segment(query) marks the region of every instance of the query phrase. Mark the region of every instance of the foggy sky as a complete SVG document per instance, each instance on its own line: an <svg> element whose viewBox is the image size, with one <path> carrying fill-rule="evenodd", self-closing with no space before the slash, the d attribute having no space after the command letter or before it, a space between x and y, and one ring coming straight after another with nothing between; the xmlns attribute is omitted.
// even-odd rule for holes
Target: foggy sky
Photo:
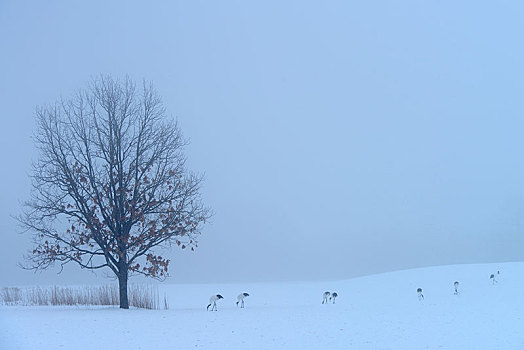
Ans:
<svg viewBox="0 0 524 350"><path fill-rule="evenodd" d="M153 82L171 117L178 119L184 134L192 143L186 149L189 169L205 174L204 200L216 212L211 224L205 226L196 253L173 250L170 282L206 282L335 279L405 268L458 263L517 261L524 260L524 177L523 52L524 6L521 2L353 1L261 1L255 4L241 1L132 2L0 1L0 149L2 169L0 187L0 285L107 282L102 272L95 274L70 266L59 276L57 268L35 275L16 266L30 246L30 235L23 235L12 216L20 213L22 201L29 198L29 166L37 154L32 141L35 107L69 96L101 73Z"/></svg>

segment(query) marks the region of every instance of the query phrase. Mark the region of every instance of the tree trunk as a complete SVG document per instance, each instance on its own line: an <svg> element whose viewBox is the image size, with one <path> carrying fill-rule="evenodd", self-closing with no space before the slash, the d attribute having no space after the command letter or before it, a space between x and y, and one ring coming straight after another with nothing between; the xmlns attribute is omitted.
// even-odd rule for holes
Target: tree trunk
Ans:
<svg viewBox="0 0 524 350"><path fill-rule="evenodd" d="M128 295L127 290L128 276L128 272L126 268L125 270L121 271L120 272L118 276L119 284L120 307L120 308L125 309L129 309Z"/></svg>

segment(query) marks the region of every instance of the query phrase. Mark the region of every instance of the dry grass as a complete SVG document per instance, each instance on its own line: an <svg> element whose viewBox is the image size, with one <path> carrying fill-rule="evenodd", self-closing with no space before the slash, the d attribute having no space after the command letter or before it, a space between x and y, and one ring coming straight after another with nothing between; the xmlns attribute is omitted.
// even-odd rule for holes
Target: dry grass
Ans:
<svg viewBox="0 0 524 350"><path fill-rule="evenodd" d="M163 304L163 308L164 310L168 310L169 308L169 306L167 301L167 297L164 293Z"/></svg>
<svg viewBox="0 0 524 350"><path fill-rule="evenodd" d="M19 304L22 300L22 290L19 288L14 287L8 288L10 287L5 287L1 289L0 294L0 300L3 304L10 305L14 305Z"/></svg>
<svg viewBox="0 0 524 350"><path fill-rule="evenodd" d="M119 299L118 286L114 285L104 285L102 286L60 287L59 286L45 287L29 287L25 288L11 287L5 287L0 290L0 304L7 305L66 305L70 306L77 305L86 305L119 306ZM128 285L128 291L129 305L133 307L156 310L160 309L160 304L157 286L149 285ZM167 297L164 294L163 309L168 309Z"/></svg>
<svg viewBox="0 0 524 350"><path fill-rule="evenodd" d="M139 308L150 309L159 309L159 301L158 292L157 288L153 288L153 286L149 285L136 285L128 290L129 305Z"/></svg>

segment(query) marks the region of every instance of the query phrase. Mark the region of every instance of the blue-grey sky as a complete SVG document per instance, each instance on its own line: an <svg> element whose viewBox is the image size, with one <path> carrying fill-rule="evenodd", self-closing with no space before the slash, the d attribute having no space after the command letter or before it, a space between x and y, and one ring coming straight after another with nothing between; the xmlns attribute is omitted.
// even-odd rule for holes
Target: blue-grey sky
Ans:
<svg viewBox="0 0 524 350"><path fill-rule="evenodd" d="M28 197L30 160L37 156L31 139L35 107L70 95L100 73L153 81L171 116L177 118L190 144L186 151L191 169L207 174L203 195L216 214L204 231L196 253L173 251L172 282L334 279L404 268L441 264L513 261L524 260L524 45L524 4L519 1L410 1L196 1L175 2L87 1L0 1L0 146L2 170L0 174L0 285L39 283L79 283L105 280L71 266L58 276L55 269L36 275L16 267L25 251L31 248L29 236L21 234L12 216L20 212L20 202Z"/></svg>

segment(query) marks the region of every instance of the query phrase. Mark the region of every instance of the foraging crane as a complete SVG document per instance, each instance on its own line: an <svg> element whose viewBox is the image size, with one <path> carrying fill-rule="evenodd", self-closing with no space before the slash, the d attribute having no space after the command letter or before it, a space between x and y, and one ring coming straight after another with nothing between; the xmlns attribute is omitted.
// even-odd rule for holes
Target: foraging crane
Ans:
<svg viewBox="0 0 524 350"><path fill-rule="evenodd" d="M218 294L216 295L211 296L209 300L210 304L208 305L206 309L209 311L209 307L212 305L213 305L211 311L217 311L217 308L216 301L224 298L219 294Z"/></svg>
<svg viewBox="0 0 524 350"><path fill-rule="evenodd" d="M419 300L423 300L424 299L424 295L422 293L422 288L418 288L417 291L418 298Z"/></svg>
<svg viewBox="0 0 524 350"><path fill-rule="evenodd" d="M239 304L240 302L241 304L240 308L244 308L244 299L250 295L247 293L242 293L237 296L237 300L236 304L238 308Z"/></svg>
<svg viewBox="0 0 524 350"><path fill-rule="evenodd" d="M338 293L336 292L334 292L331 294L331 298L330 296L329 300L333 299L333 304L335 304L335 300L338 296Z"/></svg>
<svg viewBox="0 0 524 350"><path fill-rule="evenodd" d="M327 291L323 294L323 297L322 304L326 303L327 305L328 301L329 296L330 298L331 293Z"/></svg>

